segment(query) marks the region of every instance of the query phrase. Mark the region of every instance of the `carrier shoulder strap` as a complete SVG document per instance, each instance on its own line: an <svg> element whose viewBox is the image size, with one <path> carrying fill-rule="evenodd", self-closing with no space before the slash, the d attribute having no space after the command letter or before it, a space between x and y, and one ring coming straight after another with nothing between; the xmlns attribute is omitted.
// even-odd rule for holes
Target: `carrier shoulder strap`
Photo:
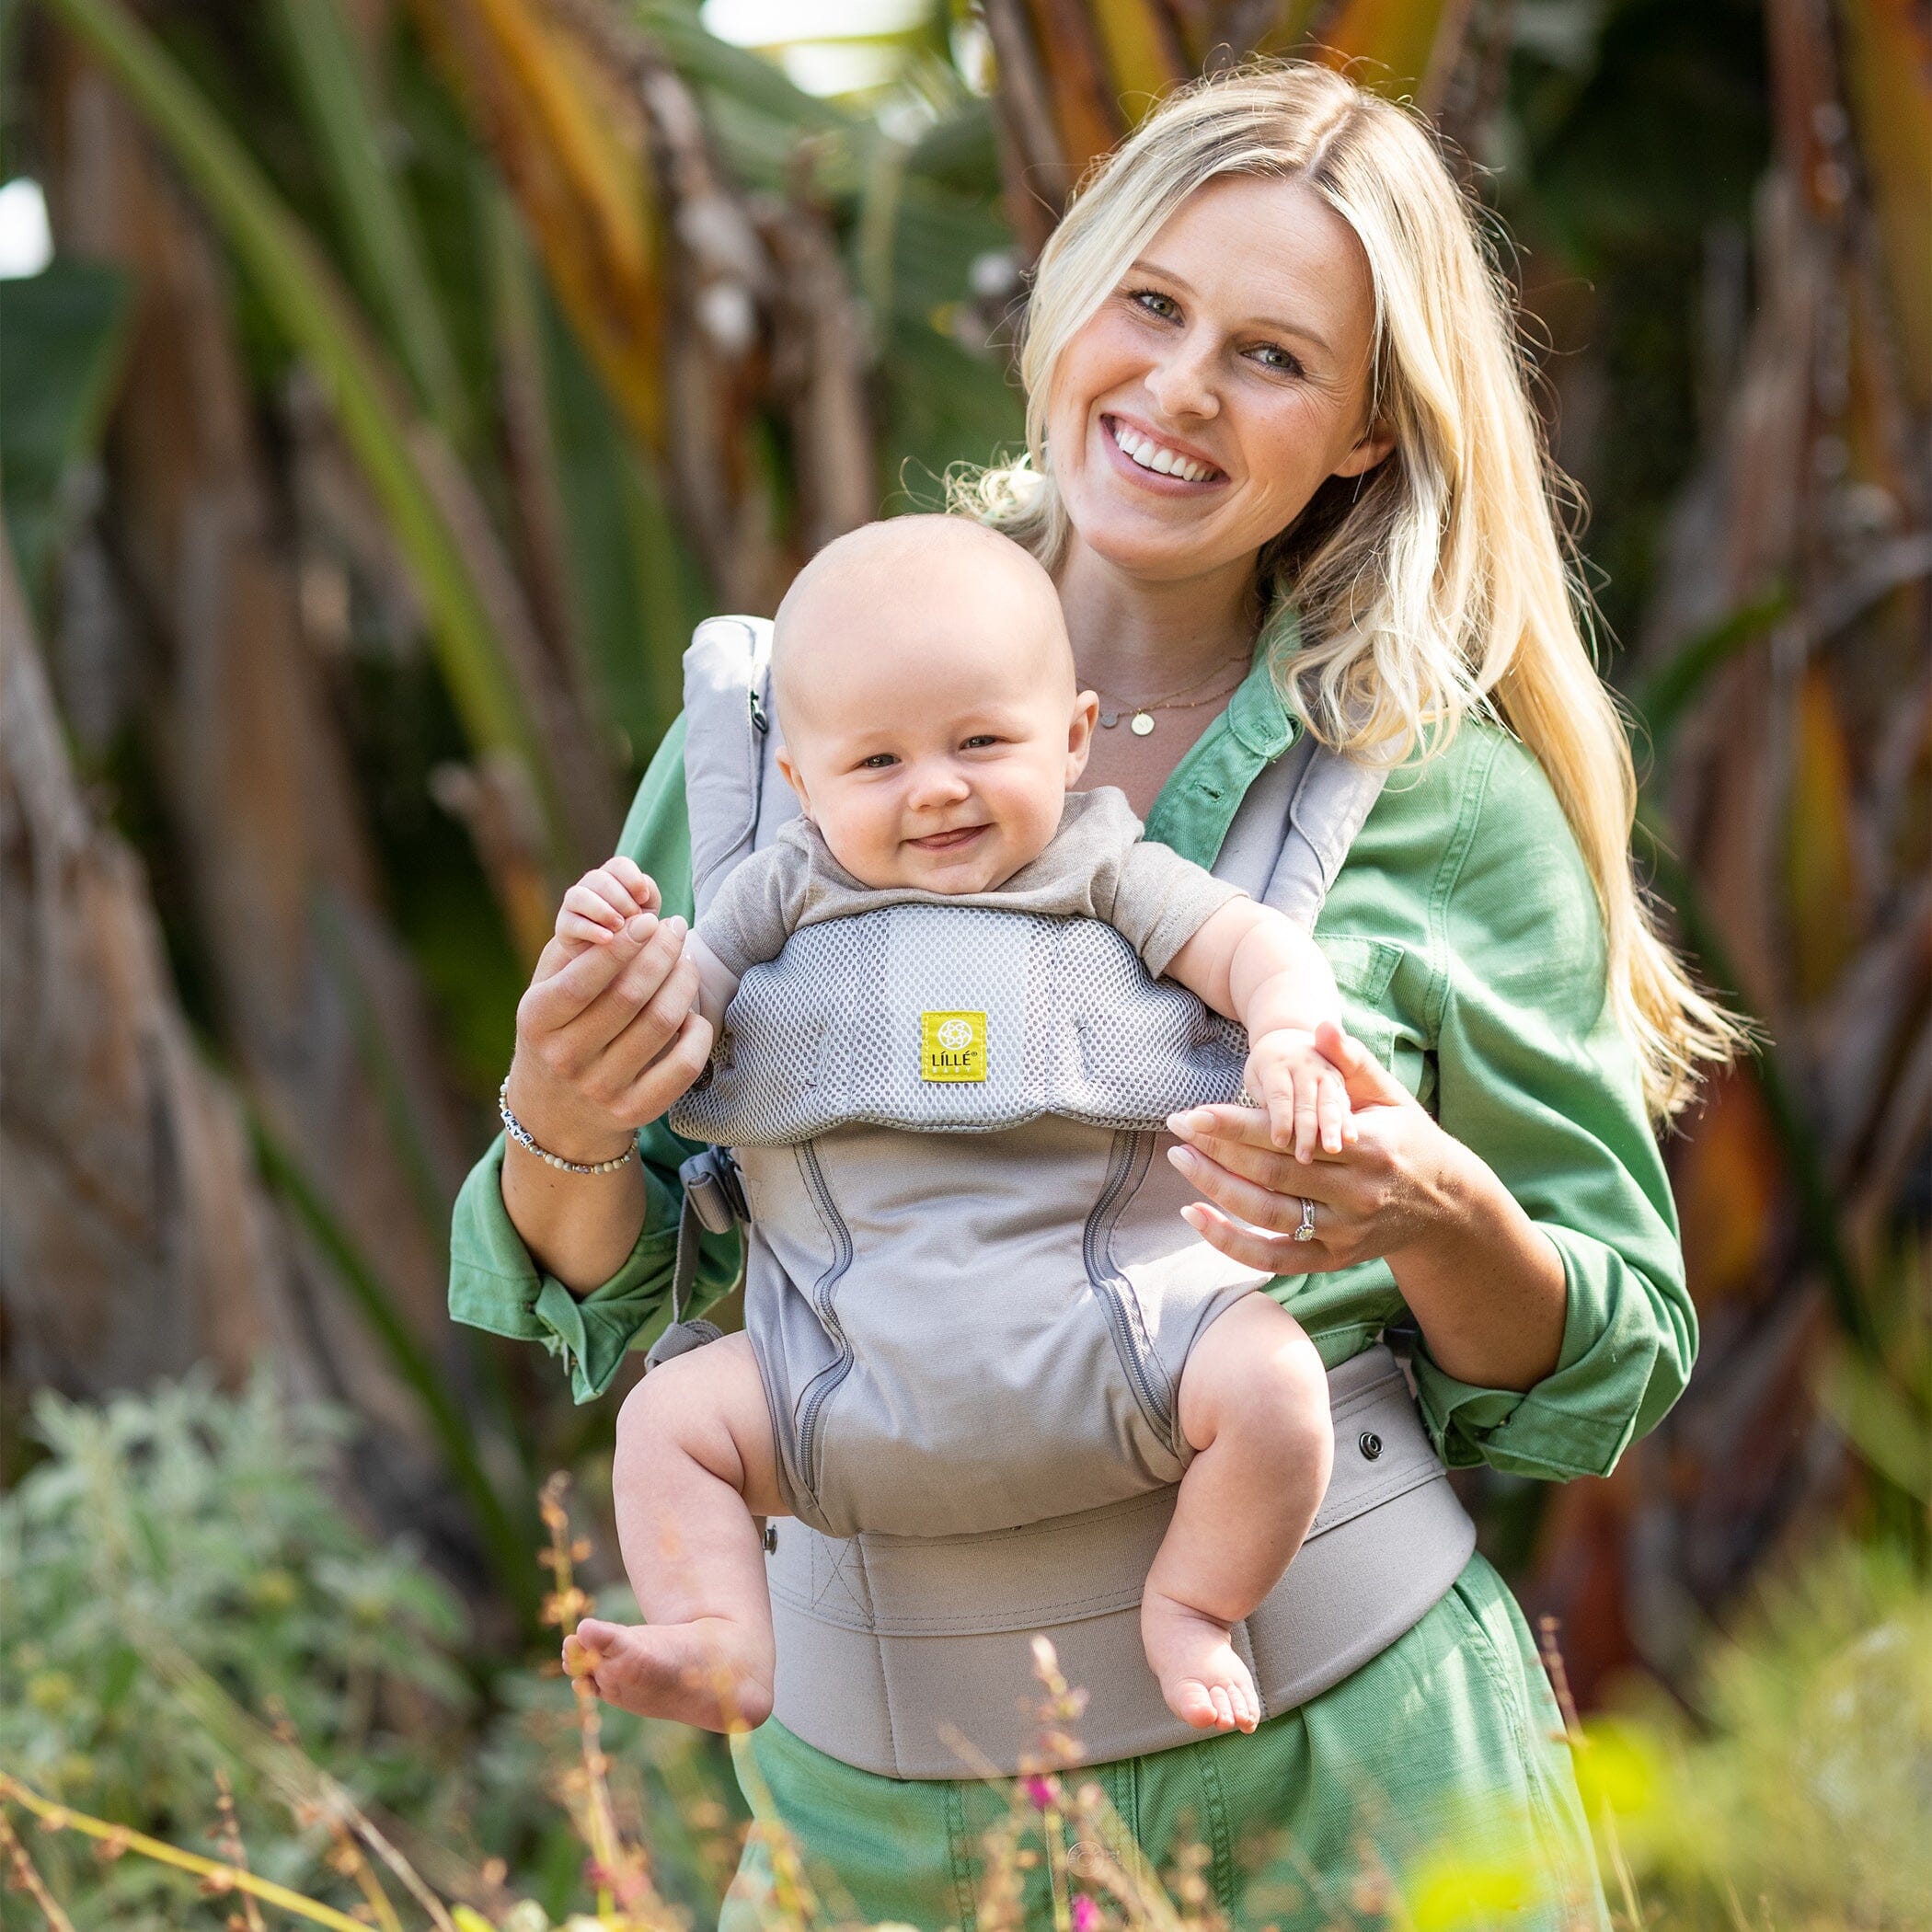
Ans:
<svg viewBox="0 0 1932 1932"><path fill-rule="evenodd" d="M684 656L685 783L696 911L704 914L729 871L799 812L798 800L775 766L779 736L774 726L770 667L772 629L770 619L723 615L700 624Z"/></svg>
<svg viewBox="0 0 1932 1932"><path fill-rule="evenodd" d="M698 626L684 656L684 771L695 912L703 914L730 870L770 837L798 809L794 794L774 769L776 746L770 686L771 621L730 615L710 618ZM669 1300L671 1322L646 1356L649 1367L716 1340L719 1329L709 1321L686 1321L683 1315L696 1277L702 1232L722 1233L745 1217L729 1158L718 1148L705 1148L682 1165L683 1197Z"/></svg>

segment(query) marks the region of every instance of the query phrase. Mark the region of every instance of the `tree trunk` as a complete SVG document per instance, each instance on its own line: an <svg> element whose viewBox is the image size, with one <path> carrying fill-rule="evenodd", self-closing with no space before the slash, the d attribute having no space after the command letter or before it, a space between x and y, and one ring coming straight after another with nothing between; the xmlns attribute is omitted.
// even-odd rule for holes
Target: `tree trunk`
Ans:
<svg viewBox="0 0 1932 1932"><path fill-rule="evenodd" d="M189 931L208 981L214 1031L265 1127L392 1292L407 1324L447 1353L441 1221L462 1169L461 1148L413 972L380 913L377 876L339 730L303 632L287 509L271 487L235 334L224 266L167 167L117 92L63 38L51 36L37 90L57 240L63 251L121 264L134 278L136 308L125 380L109 425L102 529L137 660L141 739L163 798ZM380 1427L391 1446L421 1441L420 1416L320 1257L305 1239L294 1245L300 1299L317 1380Z"/></svg>
<svg viewBox="0 0 1932 1932"><path fill-rule="evenodd" d="M15 1389L44 1385L88 1397L211 1362L224 1380L237 1380L264 1357L299 1373L305 1361L291 1259L279 1218L257 1175L236 1098L201 1061L178 1003L142 865L123 842L94 822L75 780L4 530L0 527L0 1381Z"/></svg>

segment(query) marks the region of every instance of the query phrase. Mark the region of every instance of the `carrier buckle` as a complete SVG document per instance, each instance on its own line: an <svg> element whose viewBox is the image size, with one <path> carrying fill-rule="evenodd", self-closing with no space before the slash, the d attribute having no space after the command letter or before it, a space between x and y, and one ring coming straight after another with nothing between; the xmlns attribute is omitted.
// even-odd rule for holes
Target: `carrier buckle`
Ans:
<svg viewBox="0 0 1932 1932"><path fill-rule="evenodd" d="M749 1219L739 1172L728 1149L710 1145L684 1162L679 1170L685 1199L702 1228L714 1235L727 1234L736 1223Z"/></svg>

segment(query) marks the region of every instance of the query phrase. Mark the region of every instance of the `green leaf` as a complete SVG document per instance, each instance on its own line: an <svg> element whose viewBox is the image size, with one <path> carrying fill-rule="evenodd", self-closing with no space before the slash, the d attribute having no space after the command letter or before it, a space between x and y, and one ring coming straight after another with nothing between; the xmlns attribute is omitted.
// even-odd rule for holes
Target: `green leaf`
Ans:
<svg viewBox="0 0 1932 1932"><path fill-rule="evenodd" d="M477 750L507 752L527 775L543 816L551 864L559 876L571 870L572 843L560 797L482 587L471 570L465 535L453 526L431 470L454 468L430 425L413 420L364 323L311 234L282 202L250 155L167 52L118 0L46 0L51 10L85 42L144 115L205 204L283 333L311 362L429 612L438 659L469 741Z"/></svg>
<svg viewBox="0 0 1932 1932"><path fill-rule="evenodd" d="M1789 591L1780 585L1764 596L1740 607L1682 645L1673 657L1627 694L1628 704L1648 730L1653 748L1659 748L1714 672L1761 638L1790 607Z"/></svg>
<svg viewBox="0 0 1932 1932"><path fill-rule="evenodd" d="M138 1651L123 1644L112 1652L100 1673L98 1698L100 1708L105 1712L113 1710L123 1701L132 1688L140 1665Z"/></svg>
<svg viewBox="0 0 1932 1932"><path fill-rule="evenodd" d="M323 168L365 305L384 321L390 345L408 372L423 408L459 448L473 446L474 429L413 215L385 154L379 107L338 0L278 0L275 14L293 85Z"/></svg>
<svg viewBox="0 0 1932 1932"><path fill-rule="evenodd" d="M678 535L655 471L628 436L548 290L536 301L576 641L597 687L602 711L622 732L632 766L640 770L682 704L682 654L695 625L709 613L702 575Z"/></svg>
<svg viewBox="0 0 1932 1932"><path fill-rule="evenodd" d="M0 282L0 477L7 528L24 582L38 609L64 521L63 489L75 464L93 448L99 435L118 381L131 312L131 286L125 272L107 265L62 258L38 275Z"/></svg>
<svg viewBox="0 0 1932 1932"><path fill-rule="evenodd" d="M250 1125L258 1159L267 1180L286 1201L327 1259L404 1384L416 1397L450 1471L469 1500L500 1589L526 1619L534 1619L537 1595L529 1552L535 1542L535 1524L507 1508L477 1455L473 1429L459 1410L438 1369L403 1314L399 1297L336 1215L290 1151L258 1115L251 1114Z"/></svg>
<svg viewBox="0 0 1932 1932"><path fill-rule="evenodd" d="M1932 1506L1932 1418L1880 1368L1842 1351L1820 1381L1823 1404L1866 1463L1922 1505Z"/></svg>

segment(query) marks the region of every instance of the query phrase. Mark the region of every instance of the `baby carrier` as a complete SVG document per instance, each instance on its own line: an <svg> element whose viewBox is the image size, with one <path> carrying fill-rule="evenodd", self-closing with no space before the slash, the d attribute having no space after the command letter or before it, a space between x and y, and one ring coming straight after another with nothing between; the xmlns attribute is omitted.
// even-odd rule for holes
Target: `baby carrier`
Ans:
<svg viewBox="0 0 1932 1932"><path fill-rule="evenodd" d="M675 1132L710 1145L688 1163L671 1328L653 1360L710 1339L710 1325L680 1323L699 1226L747 1223L745 1325L765 1386L782 1486L796 1517L766 1537L778 1660L774 1715L790 1731L845 1763L903 1778L1016 1769L1033 1735L1025 1709L1032 1632L1051 1635L1068 1677L1091 1692L1081 1742L1094 1762L1162 1749L1199 1736L1167 1709L1141 1651L1138 1599L1190 1457L1174 1397L1193 1339L1262 1278L1197 1238L1178 1212L1194 1195L1155 1146L1168 1112L1240 1095L1246 1036L1179 986L1151 979L1127 942L1104 922L912 903L801 927L776 960L745 973L703 1075L669 1116ZM1312 1697L1381 1650L1437 1601L1469 1558L1475 1535L1420 1426L1396 1359L1376 1345L1330 1375L1338 1456L1327 1499L1290 1572L1236 1635L1269 1716ZM776 767L767 623L724 617L701 626L685 660L685 762L696 903L701 915L730 866L770 840L799 807ZM1303 738L1249 788L1213 869L1309 928L1381 782Z"/></svg>

